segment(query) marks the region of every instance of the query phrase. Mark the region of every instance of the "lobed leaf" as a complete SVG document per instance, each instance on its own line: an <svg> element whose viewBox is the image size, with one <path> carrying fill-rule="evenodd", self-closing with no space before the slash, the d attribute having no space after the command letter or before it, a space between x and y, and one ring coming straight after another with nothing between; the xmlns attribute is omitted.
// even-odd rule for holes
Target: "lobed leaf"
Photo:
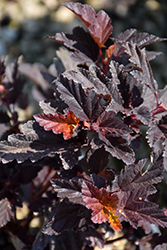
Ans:
<svg viewBox="0 0 167 250"><path fill-rule="evenodd" d="M157 84L155 80L152 72L151 67L146 56L146 54L144 50L139 50L138 52L139 54L141 67L138 66L138 68L141 70L133 70L131 73L135 79L136 78L142 85L145 85L150 88L153 92L156 92L157 90Z"/></svg>
<svg viewBox="0 0 167 250"><path fill-rule="evenodd" d="M95 138L94 143L93 145L90 145L94 148L96 148L104 146L105 150L111 154L112 156L118 158L116 159L120 159L127 164L129 164L133 163L135 159L134 156L134 152L128 145L128 141L122 137L121 136L117 136L113 134L110 133L104 134L103 133L99 131L98 134L99 139Z"/></svg>
<svg viewBox="0 0 167 250"><path fill-rule="evenodd" d="M165 38L161 38L154 35L143 32L137 33L137 30L132 28L133 29L128 29L120 34L116 40L115 38L115 43L116 47L114 51L114 54L117 56L122 56L124 52L124 47L121 45L124 45L126 42L132 45L135 44L140 48L141 48L150 44L157 42L163 41L167 40Z"/></svg>
<svg viewBox="0 0 167 250"><path fill-rule="evenodd" d="M65 3L62 5L66 7L70 10L81 20L88 29L93 38L98 45L100 47L104 47L105 42L107 41L112 32L113 28L111 24L111 20L107 14L102 10L101 10L96 14L93 8L90 6L86 4L84 5L80 3L68 2L70 3Z"/></svg>
<svg viewBox="0 0 167 250"><path fill-rule="evenodd" d="M96 119L100 114L103 110L99 103L99 100L97 95L93 90L85 91L84 90L81 83L70 80L62 75L60 75L60 76L55 82L57 89L60 94L61 99L68 105L70 110L72 110L77 117L82 121L87 121Z"/></svg>
<svg viewBox="0 0 167 250"><path fill-rule="evenodd" d="M64 116L60 113L56 113L55 115L49 114L42 114L34 115L34 117L41 127L42 126L47 131L51 130L56 134L63 133L63 136L65 140L67 140L71 138L74 133L74 131L76 128L80 120L80 119L76 117L74 113L70 110L67 110L66 117Z"/></svg>
<svg viewBox="0 0 167 250"><path fill-rule="evenodd" d="M112 134L112 133L116 135L117 136L125 136L132 132L126 124L121 120L116 117L112 117L116 114L112 111L104 111L98 118L96 123L93 123L92 126L97 132L100 131L104 132L102 133L108 132Z"/></svg>
<svg viewBox="0 0 167 250"><path fill-rule="evenodd" d="M91 220L95 223L99 223L99 224L103 222L109 221L110 224L115 230L120 231L122 230L122 226L119 220L117 215L115 215L115 214L117 207L118 202L119 202L117 194L113 194L109 192L104 188L99 189L92 184L92 183L84 181L82 185L82 191L83 197L82 195L83 201L84 201L87 208L92 210L93 212L91 216Z"/></svg>
<svg viewBox="0 0 167 250"><path fill-rule="evenodd" d="M46 36L47 39L62 43L62 44L71 49L77 52L81 51L80 52L85 55L92 59L94 61L96 61L98 56L99 50L97 43L95 43L95 42L91 35L87 32L81 27L75 27L72 34L63 33L56 33L55 36Z"/></svg>
<svg viewBox="0 0 167 250"><path fill-rule="evenodd" d="M69 201L75 203L79 204L84 205L84 203L82 199L81 186L81 185L80 181L68 180L70 181L62 180L56 180L52 179L51 181L52 187L53 185L54 190L59 198L68 198Z"/></svg>
<svg viewBox="0 0 167 250"><path fill-rule="evenodd" d="M144 172L142 172L146 164L146 159L144 159L140 160L137 164L127 165L125 166L124 170L121 170L121 172L119 176L117 177L116 186L117 184L119 188L124 191L137 190L141 188L146 188L146 187L151 185L156 184L162 181L163 177L163 170L164 170L163 166L163 162L162 158L160 159L150 165Z"/></svg>
<svg viewBox="0 0 167 250"><path fill-rule="evenodd" d="M46 131L35 122L29 121L22 127L23 134L15 134L8 136L8 141L1 141L0 144L1 149L0 150L0 157L2 162L5 163L12 161L16 159L18 163L24 162L25 160L30 159L33 163L47 156L52 153L53 154L60 154L63 158L63 153L70 152L68 158L66 154L66 160L68 164L68 168L70 167L74 167L75 163L78 161L78 157L80 153L78 146L80 145L71 141L71 143L64 141L62 137L58 135L54 134L50 131Z"/></svg>
<svg viewBox="0 0 167 250"><path fill-rule="evenodd" d="M140 221L145 221L155 225L163 227L167 227L167 218L164 213L159 207L157 204L150 202L145 200L146 196L146 190L144 189L139 189L141 190L136 190L125 192L124 193L122 200L121 200L118 214L123 217L124 220L129 222L132 226L132 227L137 228Z"/></svg>
<svg viewBox="0 0 167 250"><path fill-rule="evenodd" d="M135 108L133 111L136 117L137 118L145 125L149 125L150 122L152 118L152 114L148 107L142 106L141 107Z"/></svg>

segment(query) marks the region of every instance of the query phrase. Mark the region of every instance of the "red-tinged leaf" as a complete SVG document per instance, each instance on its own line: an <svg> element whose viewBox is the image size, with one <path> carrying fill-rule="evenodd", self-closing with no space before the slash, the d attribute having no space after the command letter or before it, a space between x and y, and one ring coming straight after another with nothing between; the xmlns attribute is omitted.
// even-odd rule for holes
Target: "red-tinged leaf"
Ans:
<svg viewBox="0 0 167 250"><path fill-rule="evenodd" d="M106 51L105 50L106 53L105 58L106 58L110 59L113 53L116 46L115 45L111 45L111 47L110 45Z"/></svg>
<svg viewBox="0 0 167 250"><path fill-rule="evenodd" d="M105 111L98 117L97 122L92 124L92 127L98 132L99 130L103 132L103 133L107 131L108 132L112 134L112 133L118 136L122 136L127 135L132 132L126 124L121 120L116 117L112 117L116 114L112 111Z"/></svg>
<svg viewBox="0 0 167 250"><path fill-rule="evenodd" d="M124 170L122 170L115 183L114 184L115 188L118 184L119 189L124 190L122 191L136 190L134 189L146 188L146 187L151 185L156 184L162 181L163 177L163 170L164 170L163 166L163 162L162 158L160 159L159 159L152 164L143 172L143 170L145 167L146 163L146 159L144 159L140 160L137 164L127 165L125 166Z"/></svg>
<svg viewBox="0 0 167 250"><path fill-rule="evenodd" d="M9 220L10 222L11 217L14 215L11 209L11 207L10 202L6 199L4 199L0 201L0 227L2 227L8 223Z"/></svg>
<svg viewBox="0 0 167 250"><path fill-rule="evenodd" d="M139 222L141 221L145 221L155 225L163 227L167 227L167 218L164 213L163 210L161 210L157 204L150 202L146 200L147 192L146 190L141 188L140 190L136 190L125 192L123 192L122 197L118 211L118 215L123 216L124 220L129 222L132 226L132 227L136 228L139 226Z"/></svg>
<svg viewBox="0 0 167 250"><path fill-rule="evenodd" d="M120 231L122 230L122 226L117 215L115 215L117 207L117 205L119 201L117 194L113 194L109 192L104 188L99 189L92 184L92 183L84 181L82 185L82 191L83 197L82 195L83 201L84 201L87 208L92 210L91 220L95 223L99 223L99 224L103 222L109 221L111 225L115 230Z"/></svg>
<svg viewBox="0 0 167 250"><path fill-rule="evenodd" d="M65 140L67 140L71 138L80 120L80 119L76 117L74 113L70 110L68 110L65 118L61 113L56 113L55 115L49 114L42 114L34 115L34 117L39 124L47 131L51 130L56 134L63 133L63 136Z"/></svg>
<svg viewBox="0 0 167 250"><path fill-rule="evenodd" d="M105 42L107 41L112 32L113 28L111 24L111 20L107 14L102 10L101 10L96 14L94 10L91 6L84 4L86 5L83 5L80 3L69 2L69 3L62 4L72 11L77 16L78 16L88 29L95 41L99 46L100 47L104 47Z"/></svg>

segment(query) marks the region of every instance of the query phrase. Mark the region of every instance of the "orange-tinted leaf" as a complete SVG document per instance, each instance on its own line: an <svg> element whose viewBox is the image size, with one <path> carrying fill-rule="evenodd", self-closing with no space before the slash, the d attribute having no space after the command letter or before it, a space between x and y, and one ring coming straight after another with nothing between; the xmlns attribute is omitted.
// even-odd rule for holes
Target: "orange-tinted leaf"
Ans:
<svg viewBox="0 0 167 250"><path fill-rule="evenodd" d="M118 231L122 231L122 226L117 215L115 215L117 207L117 205L119 201L117 194L109 192L104 188L99 189L92 184L88 182L83 182L82 187L82 191L83 197L82 195L83 201L84 201L87 208L92 210L91 220L95 223L100 223L108 221L113 228Z"/></svg>
<svg viewBox="0 0 167 250"><path fill-rule="evenodd" d="M116 46L117 45L111 45L111 47L110 45L106 51L106 53L105 58L110 59L113 53Z"/></svg>
<svg viewBox="0 0 167 250"><path fill-rule="evenodd" d="M107 14L102 10L100 10L96 15L96 13L92 7L88 5L82 5L81 3L77 3L70 2L68 3L62 4L74 13L83 22L88 29L90 33L99 47L105 47L104 45L105 43L108 39L112 32L113 28L111 24L111 20Z"/></svg>
<svg viewBox="0 0 167 250"><path fill-rule="evenodd" d="M65 140L67 140L71 138L74 132L74 131L80 120L80 119L76 117L74 113L70 110L68 110L66 116L64 116L60 113L56 113L55 115L49 114L42 114L34 115L34 117L39 124L47 131L51 130L56 134L63 133L63 136Z"/></svg>

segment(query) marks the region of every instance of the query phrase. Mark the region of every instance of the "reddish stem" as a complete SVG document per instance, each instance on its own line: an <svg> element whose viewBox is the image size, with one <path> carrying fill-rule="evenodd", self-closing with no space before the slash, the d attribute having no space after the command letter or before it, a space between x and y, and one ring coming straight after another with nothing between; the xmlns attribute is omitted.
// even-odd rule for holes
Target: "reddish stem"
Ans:
<svg viewBox="0 0 167 250"><path fill-rule="evenodd" d="M166 111L167 111L167 108L164 107L163 103L162 103L157 106L158 107L153 110L151 112L153 116L157 114L162 113Z"/></svg>

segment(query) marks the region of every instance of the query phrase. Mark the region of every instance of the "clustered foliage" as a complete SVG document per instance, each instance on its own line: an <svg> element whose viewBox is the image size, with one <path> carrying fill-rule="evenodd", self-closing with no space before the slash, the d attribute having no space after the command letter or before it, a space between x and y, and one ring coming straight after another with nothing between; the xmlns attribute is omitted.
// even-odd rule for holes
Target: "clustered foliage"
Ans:
<svg viewBox="0 0 167 250"><path fill-rule="evenodd" d="M116 240L112 239L116 231L124 233L119 239L126 238L130 247L138 243L140 250L147 249L144 245L149 244L150 249L167 249L165 236L167 224L166 210L159 208L158 204L153 201L157 188L157 184L163 181L164 173L167 169L167 88L159 90L151 69L149 61L155 58L160 52L147 51L145 47L149 44L166 40L147 33L139 33L134 29L129 29L122 33L116 38L110 38L113 28L109 16L102 10L97 13L89 6L71 2L63 4L82 20L88 31L80 27L73 28L73 34L58 33L54 36L45 38L61 43L70 50L60 48L53 68L41 72L42 76L51 86L41 86L32 70L36 66L20 65L16 61L11 69L7 68L3 59L0 65L0 94L1 102L0 121L10 128L1 135L0 150L1 166L0 177L0 225L5 227L13 242L20 244L26 249L38 250L49 249L92 249L96 246L102 248L107 244L111 244ZM43 113L34 115L35 120L30 120L23 124L19 121L15 107L19 105L23 109L27 108L26 95L22 92L25 82L20 73L28 76L35 81L40 92L46 100L39 102ZM150 148L150 159L136 159L136 152L142 146L141 141L144 127L147 133L146 140ZM43 225L37 235L30 232L29 222L36 216L43 219ZM28 202L29 214L22 220L16 219L16 208L21 207L24 201ZM154 234L162 229L162 235ZM26 194L25 186L27 186L29 195ZM37 175L40 181L36 184Z"/></svg>

